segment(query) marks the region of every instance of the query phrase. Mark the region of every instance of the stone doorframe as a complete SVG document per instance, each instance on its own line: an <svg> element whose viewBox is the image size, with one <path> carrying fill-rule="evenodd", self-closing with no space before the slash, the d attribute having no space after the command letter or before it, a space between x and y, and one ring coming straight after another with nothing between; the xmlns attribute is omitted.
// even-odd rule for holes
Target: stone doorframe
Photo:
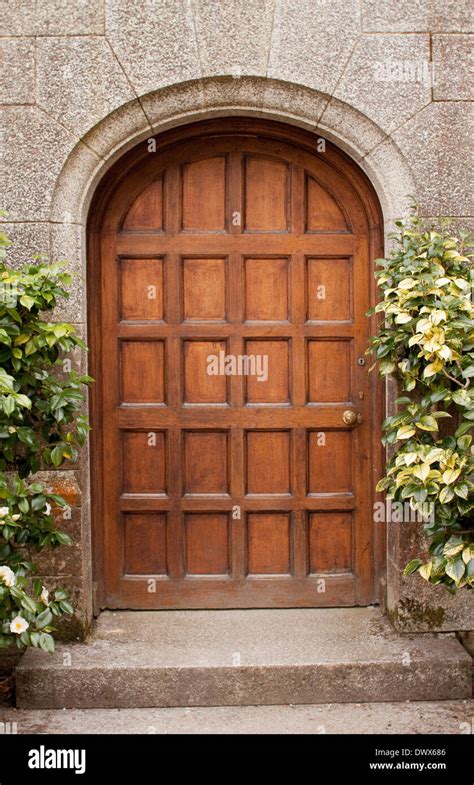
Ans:
<svg viewBox="0 0 474 785"><path fill-rule="evenodd" d="M77 256L74 266L85 282L87 270L86 233L89 208L97 186L111 166L132 147L169 128L214 117L237 115L273 119L308 130L332 142L349 155L369 178L377 194L383 213L386 243L394 221L407 215L410 195L418 193L413 175L402 153L393 140L371 120L347 104L318 91L292 83L259 77L220 77L193 81L161 89L125 104L106 117L83 136L69 155L56 181L51 207L50 222L75 228L79 237ZM472 629L472 614L466 596L454 599L441 587L425 586L420 578L402 579L401 571L420 541L421 536L419 524L387 525L386 550L386 575L381 580L381 601L394 624L401 630L439 631ZM90 470L87 451L83 453L82 462L75 473L83 501L81 506L83 570L75 588L79 627L86 630L92 617L94 592L91 562ZM386 413L393 411L396 392L388 385L385 391ZM84 313L87 307L84 285L81 306ZM70 252L63 248L65 257Z"/></svg>

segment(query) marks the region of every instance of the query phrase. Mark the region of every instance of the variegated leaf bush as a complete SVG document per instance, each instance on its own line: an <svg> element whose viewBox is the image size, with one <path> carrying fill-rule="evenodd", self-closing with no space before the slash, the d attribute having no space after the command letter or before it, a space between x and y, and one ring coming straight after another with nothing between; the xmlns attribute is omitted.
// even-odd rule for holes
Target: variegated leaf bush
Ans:
<svg viewBox="0 0 474 785"><path fill-rule="evenodd" d="M77 347L86 348L71 324L48 321L45 316L54 309L59 299L68 296L67 286L72 282L63 265L40 258L17 269L8 266L6 259L9 239L0 231L0 648L12 645L37 647L49 652L54 650L54 619L74 613L67 590L59 587L47 588L39 577L34 577L35 567L31 559L36 551L71 544L70 536L59 526L61 509L67 507L66 500L32 475L39 470L60 467L68 460L75 460L86 438L88 427L87 420L80 412L84 385L92 381L86 376L81 376L63 361Z"/></svg>
<svg viewBox="0 0 474 785"><path fill-rule="evenodd" d="M443 584L453 593L461 587L472 588L474 583L474 451L471 432L474 425L474 330L472 241L468 233L463 231L452 232L449 219L440 219L434 224L421 217L416 205L409 220L396 222L397 232L391 236L394 246L387 258L377 260L378 270L376 274L381 300L371 312L383 314L383 321L370 347L382 375L395 377L403 395L397 399L397 412L383 422L383 444L393 445L385 476L378 482L377 491L385 491L387 498L399 502L406 502L423 516L429 549L405 565L404 575L417 573L432 584Z"/></svg>

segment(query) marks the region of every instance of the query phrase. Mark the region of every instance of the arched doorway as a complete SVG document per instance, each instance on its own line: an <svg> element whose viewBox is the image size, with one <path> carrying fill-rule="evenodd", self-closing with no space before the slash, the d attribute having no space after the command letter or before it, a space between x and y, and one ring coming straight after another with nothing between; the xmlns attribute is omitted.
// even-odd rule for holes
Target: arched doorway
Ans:
<svg viewBox="0 0 474 785"><path fill-rule="evenodd" d="M372 515L374 478L379 460L380 391L362 363L370 332L366 313L373 298L373 259L380 254L382 221L377 199L365 176L349 158L327 142L324 151L314 135L279 123L236 117L195 123L157 136L155 145L144 143L122 158L107 175L92 204L89 223L89 325L93 376L97 377L92 403L92 441L94 546L99 607L125 608L310 607L367 604L375 600L377 545Z"/></svg>

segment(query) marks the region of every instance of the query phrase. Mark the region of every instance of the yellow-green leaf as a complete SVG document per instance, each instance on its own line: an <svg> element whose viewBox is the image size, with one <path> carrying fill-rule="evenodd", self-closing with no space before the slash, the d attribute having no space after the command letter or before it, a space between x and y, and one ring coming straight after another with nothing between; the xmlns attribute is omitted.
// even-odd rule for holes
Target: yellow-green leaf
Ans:
<svg viewBox="0 0 474 785"><path fill-rule="evenodd" d="M430 329L431 329L432 325L431 320L428 318L424 319L422 319L417 322L416 327L416 332L424 334L425 333Z"/></svg>
<svg viewBox="0 0 474 785"><path fill-rule="evenodd" d="M448 561L445 570L447 575L453 579L457 586L464 575L465 569L465 565L462 559L457 559L453 561Z"/></svg>
<svg viewBox="0 0 474 785"><path fill-rule="evenodd" d="M403 324L407 323L412 320L413 317L407 312L400 312L395 318L395 322L398 324Z"/></svg>
<svg viewBox="0 0 474 785"><path fill-rule="evenodd" d="M444 450L441 448L435 448L431 450L428 453L425 458L425 462L430 463L441 460L444 456Z"/></svg>
<svg viewBox="0 0 474 785"><path fill-rule="evenodd" d="M432 415L428 415L421 418L416 424L417 428L427 431L438 431L438 425L436 420Z"/></svg>
<svg viewBox="0 0 474 785"><path fill-rule="evenodd" d="M431 574L432 568L432 564L433 563L429 562L425 564L424 564L420 567L418 571L421 576L426 580L428 581Z"/></svg>
<svg viewBox="0 0 474 785"><path fill-rule="evenodd" d="M444 360L445 361L449 361L452 357L452 352L450 348L446 345L443 345L437 352L438 356Z"/></svg>
<svg viewBox="0 0 474 785"><path fill-rule="evenodd" d="M424 378L429 378L433 376L441 370L443 366L443 362L438 359L432 363L428 364L425 369L423 375Z"/></svg>
<svg viewBox="0 0 474 785"><path fill-rule="evenodd" d="M398 429L395 439L402 440L408 439L416 433L416 431L414 427L410 425L405 425Z"/></svg>
<svg viewBox="0 0 474 785"><path fill-rule="evenodd" d="M439 324L442 321L446 321L447 319L447 315L446 311L442 310L436 310L432 312L431 317L432 323L435 325Z"/></svg>
<svg viewBox="0 0 474 785"><path fill-rule="evenodd" d="M468 547L465 547L462 553L462 558L465 564L468 564L471 559L474 559L474 547L466 546Z"/></svg>
<svg viewBox="0 0 474 785"><path fill-rule="evenodd" d="M461 473L461 469L448 469L443 473L442 478L443 482L447 485L454 483Z"/></svg>
<svg viewBox="0 0 474 785"><path fill-rule="evenodd" d="M417 282L415 279L408 277L399 282L398 287L398 288L407 290L412 288L416 286Z"/></svg>
<svg viewBox="0 0 474 785"><path fill-rule="evenodd" d="M464 543L459 544L456 544L450 547L445 547L443 551L445 555L449 557L453 557L454 556L462 551L463 551L464 546Z"/></svg>
<svg viewBox="0 0 474 785"><path fill-rule="evenodd" d="M414 476L415 476L423 482L426 480L430 472L430 464L424 463L416 467L413 471Z"/></svg>
<svg viewBox="0 0 474 785"><path fill-rule="evenodd" d="M439 501L443 504L445 504L451 501L454 497L454 491L449 487L444 487L441 491L439 495Z"/></svg>

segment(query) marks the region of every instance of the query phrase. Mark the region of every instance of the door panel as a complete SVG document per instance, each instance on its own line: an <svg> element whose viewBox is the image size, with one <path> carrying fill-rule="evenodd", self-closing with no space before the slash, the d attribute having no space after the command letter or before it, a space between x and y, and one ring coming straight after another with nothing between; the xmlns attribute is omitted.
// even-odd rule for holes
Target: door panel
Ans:
<svg viewBox="0 0 474 785"><path fill-rule="evenodd" d="M131 608L243 607L277 607L363 604L372 601L371 424L371 390L366 369L357 363L367 346L371 266L368 223L359 194L348 177L326 159L288 141L227 131L166 145L154 156L142 157L111 191L98 230L98 273L100 282L95 334L100 335L97 428L103 451L96 459L102 496L101 519L104 606ZM362 416L362 424L345 425L342 414L348 408Z"/></svg>

